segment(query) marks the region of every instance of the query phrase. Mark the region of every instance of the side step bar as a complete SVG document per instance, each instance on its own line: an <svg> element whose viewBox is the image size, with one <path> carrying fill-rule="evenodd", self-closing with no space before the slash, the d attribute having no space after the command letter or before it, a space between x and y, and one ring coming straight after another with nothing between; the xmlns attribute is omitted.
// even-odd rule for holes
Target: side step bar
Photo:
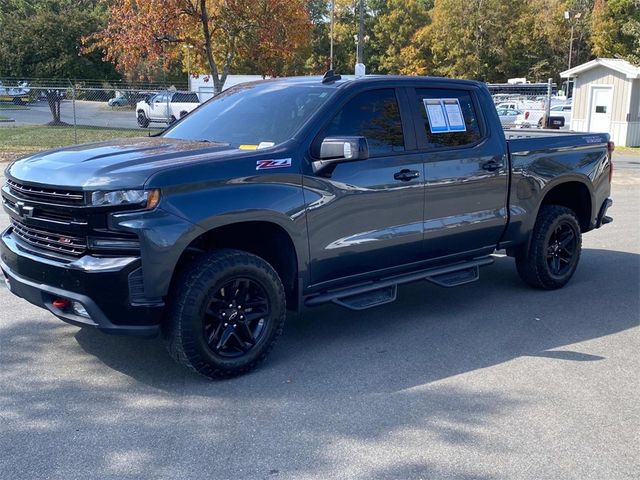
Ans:
<svg viewBox="0 0 640 480"><path fill-rule="evenodd" d="M305 300L305 306L314 306L330 302L354 310L361 310L393 302L396 298L398 285L422 280L426 280L443 287L452 287L476 281L479 277L479 267L489 265L495 261L492 257L484 257L479 259L447 266L432 268L406 274L388 277L372 282L342 289L333 290L310 297Z"/></svg>

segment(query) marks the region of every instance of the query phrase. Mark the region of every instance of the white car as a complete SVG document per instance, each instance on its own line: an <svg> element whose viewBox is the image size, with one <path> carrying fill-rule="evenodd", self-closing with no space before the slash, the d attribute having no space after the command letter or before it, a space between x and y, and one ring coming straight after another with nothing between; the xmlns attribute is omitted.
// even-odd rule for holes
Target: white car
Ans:
<svg viewBox="0 0 640 480"><path fill-rule="evenodd" d="M521 128L541 128L544 115L545 115L545 109L534 109L530 110L524 110L517 118L515 122L516 127ZM572 115L571 112L571 104L564 104L550 107L550 115L556 117L564 117L565 121L565 129L569 129Z"/></svg>
<svg viewBox="0 0 640 480"><path fill-rule="evenodd" d="M193 110L201 104L197 94L193 92L163 91L165 92L160 92L145 100L137 103L136 108L136 114L138 125L144 129L152 122L170 124L181 118Z"/></svg>
<svg viewBox="0 0 640 480"><path fill-rule="evenodd" d="M517 118L521 113L521 111L514 108L498 107L497 112L501 123L503 127L513 127Z"/></svg>

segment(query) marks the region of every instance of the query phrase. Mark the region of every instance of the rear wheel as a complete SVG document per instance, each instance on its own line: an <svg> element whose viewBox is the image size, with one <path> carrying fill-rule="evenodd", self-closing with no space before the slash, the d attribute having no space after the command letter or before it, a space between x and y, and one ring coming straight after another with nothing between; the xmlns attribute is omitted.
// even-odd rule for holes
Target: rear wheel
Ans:
<svg viewBox="0 0 640 480"><path fill-rule="evenodd" d="M285 320L286 306L284 288L275 270L260 257L239 250L219 250L205 254L185 269L179 280L177 289L170 303L169 313L163 332L168 351L176 361L209 378L223 378L243 374L258 366L266 357L282 332Z"/></svg>
<svg viewBox="0 0 640 480"><path fill-rule="evenodd" d="M561 288L569 282L577 267L581 252L581 232L579 223L574 212L566 207L551 205L545 205L540 208L528 250L522 250L516 254L516 265L519 275L525 282L534 287L548 290Z"/></svg>

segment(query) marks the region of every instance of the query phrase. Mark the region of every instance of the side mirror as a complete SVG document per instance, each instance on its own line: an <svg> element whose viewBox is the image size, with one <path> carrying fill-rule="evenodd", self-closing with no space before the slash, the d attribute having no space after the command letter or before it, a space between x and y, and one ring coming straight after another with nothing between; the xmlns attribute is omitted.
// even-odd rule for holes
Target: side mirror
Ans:
<svg viewBox="0 0 640 480"><path fill-rule="evenodd" d="M313 169L316 174L328 166L334 164L352 161L363 160L369 158L368 144L365 137L327 137L322 142L320 148L319 160L313 162Z"/></svg>

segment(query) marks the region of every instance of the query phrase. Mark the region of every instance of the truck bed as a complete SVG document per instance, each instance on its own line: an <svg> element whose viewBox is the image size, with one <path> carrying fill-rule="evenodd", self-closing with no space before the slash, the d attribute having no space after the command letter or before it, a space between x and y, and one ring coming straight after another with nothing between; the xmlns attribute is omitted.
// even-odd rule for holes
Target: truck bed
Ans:
<svg viewBox="0 0 640 480"><path fill-rule="evenodd" d="M573 150L580 149L589 149L600 148L607 145L608 141L607 135L597 133L551 130L529 129L516 130L518 131L510 130L503 132L507 141L510 154L524 154L534 152L569 149Z"/></svg>

